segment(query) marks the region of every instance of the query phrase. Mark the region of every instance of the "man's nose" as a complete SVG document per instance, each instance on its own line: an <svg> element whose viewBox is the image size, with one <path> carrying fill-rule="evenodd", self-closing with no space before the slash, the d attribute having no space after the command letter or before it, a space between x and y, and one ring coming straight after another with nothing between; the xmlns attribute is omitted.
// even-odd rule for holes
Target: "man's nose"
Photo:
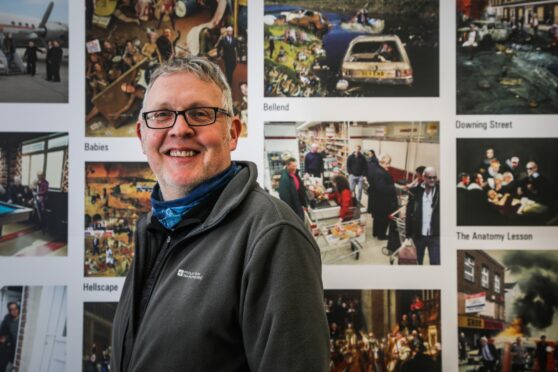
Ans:
<svg viewBox="0 0 558 372"><path fill-rule="evenodd" d="M193 127L189 125L186 119L186 114L185 112L181 112L177 114L177 115L175 123L171 130L172 133L179 136L190 136L196 133Z"/></svg>

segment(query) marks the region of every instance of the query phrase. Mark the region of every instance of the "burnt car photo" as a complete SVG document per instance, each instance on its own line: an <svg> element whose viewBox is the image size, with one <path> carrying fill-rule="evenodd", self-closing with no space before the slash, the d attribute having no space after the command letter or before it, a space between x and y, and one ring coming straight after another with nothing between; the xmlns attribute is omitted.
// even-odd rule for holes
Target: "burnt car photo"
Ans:
<svg viewBox="0 0 558 372"><path fill-rule="evenodd" d="M285 17L285 21L290 24L296 26L306 29L311 32L320 34L324 34L330 29L331 25L323 15L319 12L311 10L305 9L298 9L300 10L285 12L281 12L281 15Z"/></svg>
<svg viewBox="0 0 558 372"><path fill-rule="evenodd" d="M410 86L413 82L413 72L410 61L404 46L399 37L395 35L381 35L379 36L360 36L352 40L348 47L342 62L341 71L341 77L349 82L360 83L367 83ZM341 81L338 84L339 90L348 87L348 83Z"/></svg>

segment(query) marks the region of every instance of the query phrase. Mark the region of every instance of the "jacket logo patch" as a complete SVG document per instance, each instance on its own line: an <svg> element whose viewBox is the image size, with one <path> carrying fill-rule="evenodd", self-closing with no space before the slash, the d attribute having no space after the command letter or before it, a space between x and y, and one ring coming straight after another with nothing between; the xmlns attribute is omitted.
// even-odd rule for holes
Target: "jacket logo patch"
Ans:
<svg viewBox="0 0 558 372"><path fill-rule="evenodd" d="M201 273L197 272L193 272L181 269L178 269L177 276L180 277L188 279L201 280L203 279L203 275Z"/></svg>

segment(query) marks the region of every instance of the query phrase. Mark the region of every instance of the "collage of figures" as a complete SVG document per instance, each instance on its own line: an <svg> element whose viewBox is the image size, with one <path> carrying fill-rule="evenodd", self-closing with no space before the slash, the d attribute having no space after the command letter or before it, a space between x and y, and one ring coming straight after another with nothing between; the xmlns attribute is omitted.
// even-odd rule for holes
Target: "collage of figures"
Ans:
<svg viewBox="0 0 558 372"><path fill-rule="evenodd" d="M134 262L136 224L149 211L157 178L141 152L139 122L151 79L160 66L193 54L217 64L226 79L232 95L231 114L240 120L238 151L232 158L256 163L260 188L288 205L300 217L320 251L323 273L323 301L330 332L330 371L379 372L432 371L558 371L558 245L553 239L558 233L558 0L264 0L259 2L244 0L0 0L0 371L62 371L109 372L112 350L113 320L124 281Z"/></svg>

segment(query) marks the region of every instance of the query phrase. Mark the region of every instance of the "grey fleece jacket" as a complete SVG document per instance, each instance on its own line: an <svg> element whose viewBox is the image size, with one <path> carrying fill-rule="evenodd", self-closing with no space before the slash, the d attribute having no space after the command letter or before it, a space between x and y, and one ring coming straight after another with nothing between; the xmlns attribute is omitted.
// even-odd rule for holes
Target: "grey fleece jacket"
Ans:
<svg viewBox="0 0 558 372"><path fill-rule="evenodd" d="M189 228L166 232L150 228L150 216L140 220L136 231L134 262L125 282L113 325L112 371L135 371L159 372L166 371L327 371L329 360L329 333L324 310L320 255L317 245L300 220L287 205L263 191L256 182L257 170L253 163L237 162L242 168L226 186L203 221L193 221ZM162 243L167 253L152 288L141 322L136 321L144 284L153 248L149 245ZM129 361L123 362L125 344L128 348Z"/></svg>

